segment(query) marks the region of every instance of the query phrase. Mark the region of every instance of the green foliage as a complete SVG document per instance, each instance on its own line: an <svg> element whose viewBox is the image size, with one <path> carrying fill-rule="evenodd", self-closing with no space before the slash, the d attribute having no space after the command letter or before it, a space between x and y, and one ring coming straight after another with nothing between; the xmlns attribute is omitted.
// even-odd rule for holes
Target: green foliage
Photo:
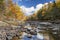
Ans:
<svg viewBox="0 0 60 40"><path fill-rule="evenodd" d="M38 20L42 20L43 18L42 14L42 10L40 10L37 12L37 16Z"/></svg>
<svg viewBox="0 0 60 40"><path fill-rule="evenodd" d="M12 11L8 11L10 12L6 15L12 16Z"/></svg>
<svg viewBox="0 0 60 40"><path fill-rule="evenodd" d="M42 16L42 12L40 12L36 13L38 14L37 18L38 16L38 19L49 20L53 20L60 19L60 10L57 6L55 2L54 2L51 10L48 9L47 12L43 13L46 15Z"/></svg>
<svg viewBox="0 0 60 40"><path fill-rule="evenodd" d="M0 0L0 13L4 10L5 10L4 0Z"/></svg>
<svg viewBox="0 0 60 40"><path fill-rule="evenodd" d="M36 16L39 21L42 20L54 20L52 21L59 19L60 19L60 6L59 8L55 2L54 0L53 4L52 6L50 2L48 5L48 10L47 11L43 9L44 7L37 12L37 16ZM42 16L42 14L44 11L44 16ZM34 21L34 18L31 18L31 21L33 19Z"/></svg>
<svg viewBox="0 0 60 40"><path fill-rule="evenodd" d="M0 4L2 4L4 0L0 0Z"/></svg>
<svg viewBox="0 0 60 40"><path fill-rule="evenodd" d="M30 20L34 21L34 19L35 18L31 17Z"/></svg>
<svg viewBox="0 0 60 40"><path fill-rule="evenodd" d="M3 15L8 16L6 15L10 16L12 15L12 11L10 11L7 13Z"/></svg>

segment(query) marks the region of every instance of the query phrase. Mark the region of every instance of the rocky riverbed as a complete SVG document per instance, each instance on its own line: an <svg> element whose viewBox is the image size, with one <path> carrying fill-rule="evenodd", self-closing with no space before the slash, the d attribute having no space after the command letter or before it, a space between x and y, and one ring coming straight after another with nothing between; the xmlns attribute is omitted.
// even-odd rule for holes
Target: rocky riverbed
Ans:
<svg viewBox="0 0 60 40"><path fill-rule="evenodd" d="M60 32L59 29L60 27L59 24L53 24L48 22L26 22L26 23L24 23L23 25L18 25L18 26L12 25L12 26L7 26L5 27L5 26L0 26L0 40L54 40L54 38L56 38L57 39L57 37L60 37L59 35L60 35L59 32ZM53 37L52 35L54 35ZM57 36L56 35L57 35ZM56 36L56 37L55 37Z"/></svg>

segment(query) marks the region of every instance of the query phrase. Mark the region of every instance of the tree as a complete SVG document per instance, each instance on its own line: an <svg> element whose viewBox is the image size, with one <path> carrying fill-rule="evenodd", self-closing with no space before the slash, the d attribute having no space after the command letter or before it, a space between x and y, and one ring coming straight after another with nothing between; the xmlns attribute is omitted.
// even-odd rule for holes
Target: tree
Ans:
<svg viewBox="0 0 60 40"><path fill-rule="evenodd" d="M37 16L38 20L42 20L43 18L42 13L42 9L40 12L40 9L37 13Z"/></svg>
<svg viewBox="0 0 60 40"><path fill-rule="evenodd" d="M37 19L35 18L39 19L36 21L40 20L38 21L43 20L44 21L45 20L49 20L53 21L59 19L60 19L60 9L59 5L56 5L60 3L60 2L56 4L55 0L53 3L49 3L46 5L41 8L43 9L38 10L35 17L33 17L34 15L31 17L31 21L32 19L35 20Z"/></svg>
<svg viewBox="0 0 60 40"><path fill-rule="evenodd" d="M4 0L0 0L0 13L3 13L5 10L5 6L4 8L5 4L4 6Z"/></svg>

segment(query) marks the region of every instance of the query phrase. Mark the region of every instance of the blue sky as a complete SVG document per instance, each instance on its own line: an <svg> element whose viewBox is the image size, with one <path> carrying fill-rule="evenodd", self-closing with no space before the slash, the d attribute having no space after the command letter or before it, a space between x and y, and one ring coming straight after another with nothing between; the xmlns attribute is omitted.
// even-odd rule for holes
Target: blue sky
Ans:
<svg viewBox="0 0 60 40"><path fill-rule="evenodd" d="M27 7L31 7L32 6L36 7L36 5L41 3L42 4L47 3L45 2L55 1L53 0L15 0L13 1L18 3L18 5L22 6L23 5Z"/></svg>
<svg viewBox="0 0 60 40"><path fill-rule="evenodd" d="M18 2L19 5L23 5L27 7L31 7L32 6L36 7L36 5L41 3L44 4L44 3L52 1L53 0L26 0L28 1L24 0L26 1L23 0Z"/></svg>
<svg viewBox="0 0 60 40"><path fill-rule="evenodd" d="M46 2L46 4L50 2L53 2L55 0L13 0L13 2L15 2L22 8L23 12L25 12L26 15L34 14L32 13L36 10L34 9L38 9L42 7L44 3L45 4ZM28 11L29 10L31 11Z"/></svg>

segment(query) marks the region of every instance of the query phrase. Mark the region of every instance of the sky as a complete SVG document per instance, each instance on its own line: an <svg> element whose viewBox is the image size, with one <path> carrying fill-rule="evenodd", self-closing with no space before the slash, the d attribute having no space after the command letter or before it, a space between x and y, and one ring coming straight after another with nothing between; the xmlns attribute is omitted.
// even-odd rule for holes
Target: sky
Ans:
<svg viewBox="0 0 60 40"><path fill-rule="evenodd" d="M31 15L36 11L37 11L42 8L42 7L44 4L48 4L49 2L53 2L55 0L13 0L13 2L15 2L19 5L23 12L24 13L26 14L24 15Z"/></svg>

